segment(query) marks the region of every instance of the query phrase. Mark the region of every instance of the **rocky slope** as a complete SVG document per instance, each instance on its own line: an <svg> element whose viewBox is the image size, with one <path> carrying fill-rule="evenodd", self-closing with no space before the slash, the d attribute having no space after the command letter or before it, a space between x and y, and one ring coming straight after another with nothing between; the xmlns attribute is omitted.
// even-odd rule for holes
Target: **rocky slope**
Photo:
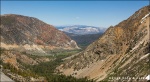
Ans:
<svg viewBox="0 0 150 82"><path fill-rule="evenodd" d="M46 62L54 60L55 59L52 59L44 57L36 56L36 57L31 55L24 52L13 51L13 50L0 49L1 58L0 61L1 71L5 73L8 76L15 81L19 81L20 82L20 81L24 82L31 81L43 81L46 79L43 77L39 77L41 76L37 75L29 70L30 69L25 67L28 66L38 65L39 63ZM5 81L7 81L6 79Z"/></svg>
<svg viewBox="0 0 150 82"><path fill-rule="evenodd" d="M7 14L9 15L2 15L0 16L1 20L0 31L1 29L1 35L0 33L1 39L1 47L5 48L6 49L15 48L19 49L32 50L36 50L42 52L44 52L43 49L55 49L59 48L68 49L73 49L78 48L78 47L75 41L72 40L66 35L62 32L58 30L54 27L51 25L45 23L36 18L19 15L11 14Z"/></svg>
<svg viewBox="0 0 150 82"><path fill-rule="evenodd" d="M44 55L49 55L53 54L50 52L54 50L56 51L61 50L69 50L78 49L78 47L75 41L68 37L68 36L51 25L49 25L43 22L38 19L31 17L23 16L21 15L9 14L7 15L2 15L0 16L1 20L0 29L0 38L1 42L0 47L0 52L1 56L0 61L0 65L2 69L2 72L8 76L15 81L22 82L27 82L42 81L40 82L46 81L45 77L42 77L33 72L28 68L25 68L31 66L38 65L41 63L49 62L55 60L55 58L51 58Z"/></svg>
<svg viewBox="0 0 150 82"><path fill-rule="evenodd" d="M94 42L90 45L83 51L78 54L75 55L65 59L65 63L58 67L60 73L61 72L67 75L72 75L79 78L81 77L85 77L86 76L92 79L96 79L98 81L103 81L101 80L108 81L113 81L117 82L128 81L132 80L133 81L145 81L145 79L138 79L141 77L145 77L150 73L149 69L150 67L149 62L150 64L150 54L149 50L150 46L150 40L149 35L150 37L150 31L149 10L150 6L146 6L137 11L131 16L128 19L121 22L118 25L109 27L106 31L98 40ZM136 77L136 79L124 79L121 77ZM122 79L117 79L117 77L119 77Z"/></svg>

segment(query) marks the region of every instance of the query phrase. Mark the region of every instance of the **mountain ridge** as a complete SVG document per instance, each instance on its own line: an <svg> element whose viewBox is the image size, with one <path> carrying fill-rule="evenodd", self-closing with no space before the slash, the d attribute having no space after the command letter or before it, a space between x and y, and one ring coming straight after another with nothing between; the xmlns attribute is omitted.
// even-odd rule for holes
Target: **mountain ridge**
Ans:
<svg viewBox="0 0 150 82"><path fill-rule="evenodd" d="M106 29L107 28L105 28L93 26L83 25L71 25L69 26L56 26L58 29L64 32L71 33L79 35L93 34L103 33Z"/></svg>
<svg viewBox="0 0 150 82"><path fill-rule="evenodd" d="M83 51L67 59L66 60L62 65L58 67L59 71L67 75L72 75L79 78L81 77L85 77L86 76L92 79L94 79L98 81L115 81L117 82L125 80L123 79L119 80L115 79L108 79L111 77L126 77L124 76L133 77L144 77L150 73L148 70L149 66L148 62L150 61L149 58L150 53L149 50L149 45L150 41L149 36L149 14L149 6L146 6L137 11L131 16L127 19L114 26L110 26L100 38L91 44ZM136 80L128 79L125 81L134 81ZM144 64L145 68L143 68L143 64L139 62L141 62L145 63ZM146 56L143 61L142 56ZM140 71L137 69L142 69L142 68L144 69ZM142 60L138 60L138 59L142 59ZM132 74L129 73L132 72ZM145 17L144 19L142 18Z"/></svg>
<svg viewBox="0 0 150 82"><path fill-rule="evenodd" d="M25 16L21 15L10 14L6 15L1 15L1 35L1 47L10 48L12 47L13 48L20 46L22 46L27 49L31 48L35 48L36 50L47 47L49 49L61 48L68 49L78 49L78 47L75 41L72 40L66 35L62 32L58 30L53 26L45 23L36 18L32 17ZM7 45L9 46L6 46Z"/></svg>

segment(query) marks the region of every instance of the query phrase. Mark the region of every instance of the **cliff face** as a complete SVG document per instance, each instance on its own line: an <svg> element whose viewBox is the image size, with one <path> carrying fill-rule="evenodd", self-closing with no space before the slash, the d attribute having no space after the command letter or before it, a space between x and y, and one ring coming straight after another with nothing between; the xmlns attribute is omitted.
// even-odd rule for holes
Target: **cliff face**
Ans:
<svg viewBox="0 0 150 82"><path fill-rule="evenodd" d="M8 48L15 48L19 46L22 46L27 49L37 49L42 50L38 48L46 48L51 49L60 48L73 49L78 48L78 47L75 41L72 40L66 35L62 32L58 30L54 27L51 25L45 23L35 18L31 17L24 16L20 15L8 14L10 15L2 15L1 18L1 23L0 27L1 33L1 47Z"/></svg>
<svg viewBox="0 0 150 82"><path fill-rule="evenodd" d="M67 75L72 75L80 78L81 77L89 76L90 78L95 79L98 81L103 80L113 80L108 78L111 77L115 77L120 76L135 77L144 77L150 73L149 69L148 71L150 58L149 45L150 40L149 35L150 37L149 30L150 32L149 25L150 27L149 18L149 6L146 6L137 11L131 16L128 19L123 21L117 25L113 27L114 26L109 27L106 31L98 40L94 42L90 45L82 52L71 57L66 59L65 63L58 67L59 71L60 71Z"/></svg>

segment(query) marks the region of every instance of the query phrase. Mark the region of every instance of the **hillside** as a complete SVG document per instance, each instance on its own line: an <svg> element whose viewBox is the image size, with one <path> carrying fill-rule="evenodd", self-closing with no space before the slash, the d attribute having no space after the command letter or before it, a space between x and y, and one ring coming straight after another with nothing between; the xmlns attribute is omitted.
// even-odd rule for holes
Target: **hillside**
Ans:
<svg viewBox="0 0 150 82"><path fill-rule="evenodd" d="M1 59L0 60L0 67L2 72L0 73L1 77L2 77L0 81L4 82L9 81L10 81L10 78L14 81L17 82L61 82L59 81L66 82L95 82L91 80L89 80L86 78L82 78L78 79L74 77L70 76L66 76L61 74L61 75L55 73L55 68L61 64L63 60L62 59L67 57L80 51L77 50L57 52L51 53L54 55L45 55L41 56L25 53L27 52L19 52L15 50L10 50L2 49L0 48ZM6 78L8 78L9 76L9 79Z"/></svg>
<svg viewBox="0 0 150 82"><path fill-rule="evenodd" d="M54 80L54 78L58 78L62 77L67 78L69 78L63 75L61 76L57 75L53 75L53 71L57 65L61 62L61 57L65 57L69 54L74 53L74 50L78 50L79 49L75 41L68 37L68 36L51 25L45 23L36 18L25 16L12 14L8 14L6 15L2 15L0 16L1 20L0 29L1 42L0 51L1 56L0 63L0 67L2 72L6 75L5 77L1 72L2 77L3 75L4 77L1 81L5 80L6 82L6 76L10 77L13 81L22 82L45 81ZM42 73L43 75L38 70L37 72L36 68L40 68L45 69L50 69L49 71L45 70L42 71L46 71L46 73ZM47 71L49 76L50 75L55 77L46 77ZM58 58L57 54L62 53L59 58ZM43 68L42 67L41 65L45 65L45 67ZM78 80L75 78L74 78L74 79Z"/></svg>
<svg viewBox="0 0 150 82"><path fill-rule="evenodd" d="M19 15L12 14L8 14L6 15L2 15L0 16L1 20L0 31L1 29L1 35L0 33L1 39L1 47L7 49L14 49L25 50L29 50L33 51L34 50L39 51L45 53L44 49L52 50L55 49L77 49L78 47L75 41L71 40L68 36L51 25L45 23L36 18Z"/></svg>
<svg viewBox="0 0 150 82"><path fill-rule="evenodd" d="M63 59L65 60L64 64L60 65L57 69L59 70L58 72L68 75L70 75L74 76L78 78L85 77L89 77L90 79L94 79L98 81L112 81L119 82L126 81L124 82L131 81L137 81L142 82L140 81L145 81L145 79L138 79L141 77L145 77L149 74L150 74L149 68L150 58L149 45L150 47L150 40L149 35L150 37L150 33L149 13L150 15L149 10L150 6L146 6L137 11L131 16L128 19L121 22L118 25L109 27L103 35L97 40L91 44L83 51L73 56ZM132 77L130 78L136 77L136 79L125 79L122 77ZM117 77L119 77L122 79L117 79Z"/></svg>

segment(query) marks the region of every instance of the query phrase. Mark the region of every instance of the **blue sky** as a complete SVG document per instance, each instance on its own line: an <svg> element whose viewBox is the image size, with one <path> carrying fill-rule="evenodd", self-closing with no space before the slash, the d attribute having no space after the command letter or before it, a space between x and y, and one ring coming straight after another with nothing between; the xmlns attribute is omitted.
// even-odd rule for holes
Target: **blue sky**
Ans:
<svg viewBox="0 0 150 82"><path fill-rule="evenodd" d="M33 17L35 17L49 24L54 25L88 25L102 27L108 27L111 25L115 25L122 21L123 20L127 19L130 16L136 11L143 7L148 5L150 3L147 1L1 1L1 14L18 14Z"/></svg>

